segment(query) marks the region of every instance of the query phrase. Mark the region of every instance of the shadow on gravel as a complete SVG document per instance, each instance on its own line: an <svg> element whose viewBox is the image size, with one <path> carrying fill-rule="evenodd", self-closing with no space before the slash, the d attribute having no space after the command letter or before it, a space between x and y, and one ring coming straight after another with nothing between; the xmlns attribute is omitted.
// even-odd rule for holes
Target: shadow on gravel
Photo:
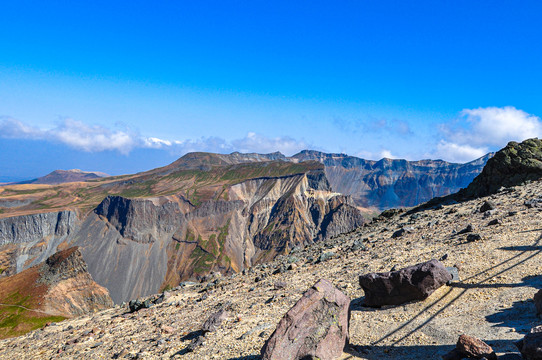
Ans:
<svg viewBox="0 0 542 360"><path fill-rule="evenodd" d="M521 283L515 284L487 284L486 282L498 277L503 274L537 256L542 253L542 247L540 244L542 240L542 236L539 236L537 240L530 246L513 247L509 250L515 250L520 252L507 259L459 282L453 283L441 297L435 300L418 313L414 315L410 319L371 344L373 348L404 329L407 330L420 317L429 310L435 306L438 310L433 315L418 325L409 329L406 333L391 344L395 350L395 345L400 343L424 327L462 297L469 289L482 288L532 286L536 288L541 288L542 282L542 277L523 278ZM378 311L378 309L363 307L363 298L359 298L352 301L350 309L353 311ZM493 319L497 322L501 322L505 326L504 322L506 315L499 318L497 313ZM492 275L485 275L496 268L502 268ZM459 292L452 296L453 288L460 288ZM486 276L474 282L476 278ZM528 327L530 322L523 325ZM441 303L440 309L438 306Z"/></svg>
<svg viewBox="0 0 542 360"><path fill-rule="evenodd" d="M499 312L486 316L486 321L496 324L493 326L512 328L518 333L525 334L529 333L531 328L539 324L540 321L536 315L536 310L533 302L529 301L518 301L513 303L512 307L500 310Z"/></svg>
<svg viewBox="0 0 542 360"><path fill-rule="evenodd" d="M352 356L344 358L344 360L359 357L370 360L415 359L441 359L441 357L455 348L455 344L451 345L428 345L406 346L360 346L351 344L344 351ZM495 341L486 341L498 353L506 353L499 356L499 360L520 360L522 359L512 340L499 340Z"/></svg>
<svg viewBox="0 0 542 360"><path fill-rule="evenodd" d="M186 335L179 340L183 341L187 341L192 340L199 337L199 336L203 335L203 331L201 330L196 330L198 331L194 331Z"/></svg>
<svg viewBox="0 0 542 360"><path fill-rule="evenodd" d="M523 246L511 246L503 247L499 248L499 250L516 251L524 251L522 252L529 251L540 251L542 250L542 246L535 246L525 245Z"/></svg>
<svg viewBox="0 0 542 360"><path fill-rule="evenodd" d="M260 360L261 358L261 356L255 355L251 355L249 356L244 356L232 358L227 359L229 360Z"/></svg>

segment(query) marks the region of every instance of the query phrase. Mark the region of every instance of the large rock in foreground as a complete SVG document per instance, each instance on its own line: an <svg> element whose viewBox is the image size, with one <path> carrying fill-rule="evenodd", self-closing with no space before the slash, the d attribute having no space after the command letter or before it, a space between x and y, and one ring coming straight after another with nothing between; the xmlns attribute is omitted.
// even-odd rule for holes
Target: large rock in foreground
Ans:
<svg viewBox="0 0 542 360"><path fill-rule="evenodd" d="M275 331L267 341L261 351L262 360L287 360L317 358L323 360L332 360L340 357L348 340L349 322L349 309L350 299L336 288L328 280L322 279L302 295L301 299L286 313L279 323Z"/></svg>
<svg viewBox="0 0 542 360"><path fill-rule="evenodd" d="M365 305L377 307L384 305L397 305L412 301L425 299L438 288L452 280L452 276L438 260L433 260L404 268L397 271L381 273L371 273L359 276L359 282L365 293Z"/></svg>
<svg viewBox="0 0 542 360"><path fill-rule="evenodd" d="M542 326L536 326L530 330L530 333L526 335L523 339L516 343L516 345L521 353L522 357L527 360L542 360Z"/></svg>

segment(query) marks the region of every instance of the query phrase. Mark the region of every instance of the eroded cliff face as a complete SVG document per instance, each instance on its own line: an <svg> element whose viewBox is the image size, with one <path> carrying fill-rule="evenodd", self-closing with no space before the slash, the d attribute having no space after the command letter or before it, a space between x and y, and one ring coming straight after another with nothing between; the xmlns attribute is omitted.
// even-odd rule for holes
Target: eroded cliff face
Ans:
<svg viewBox="0 0 542 360"><path fill-rule="evenodd" d="M44 260L58 249L78 246L93 278L108 289L113 300L117 303L153 293L187 279L197 279L213 271L233 273L288 252L296 246L302 246L354 229L363 224L364 219L348 197L333 192L325 174L323 165L316 162L296 163L285 161L282 155L235 154L227 155L205 154L189 154L169 166L124 178L104 180L75 190L75 195L84 200L81 206L86 206L105 190L119 194L133 194L139 197L121 196L106 196L92 211L78 217L76 211L65 211L0 218L0 265L7 274L13 274ZM160 196L150 196L146 194L165 194Z"/></svg>
<svg viewBox="0 0 542 360"><path fill-rule="evenodd" d="M111 307L113 303L108 290L94 281L88 270L86 262L84 261L81 253L77 247L73 247L56 253L50 257L41 265L37 265L40 276L37 283L46 285L48 289L43 298L42 308L48 313L67 317L76 316Z"/></svg>
<svg viewBox="0 0 542 360"><path fill-rule="evenodd" d="M112 307L113 302L109 295L108 290L94 281L87 270L87 266L80 252L76 246L56 253L48 258L45 262L31 267L11 276L0 279L0 302L2 306L0 310L0 337L11 336L43 326L47 322L56 321Z"/></svg>
<svg viewBox="0 0 542 360"><path fill-rule="evenodd" d="M468 186L473 179L481 172L486 162L494 154L489 154L477 160L463 164L450 163L440 160L430 160L410 161L398 159L382 159L378 161L367 160L343 154L329 154L316 151L303 151L290 158L294 161L302 161L313 160L318 161L325 165L326 175L334 190L346 195L351 195L357 205L378 210L399 207L407 207L414 206L427 201L435 197L448 195Z"/></svg>
<svg viewBox="0 0 542 360"><path fill-rule="evenodd" d="M309 173L280 177L267 177L248 180L226 188L221 198L204 202L196 207L181 195L143 199L128 199L120 197L107 197L97 208L94 216L89 216L75 240L89 264L90 271L98 282L109 288L113 299L117 302L156 292L167 286L175 286L181 280L200 277L212 271L232 273L287 252L295 246L302 246L343 232L350 231L363 224L363 218L360 212L350 204L348 198L332 192L322 171L314 171Z"/></svg>
<svg viewBox="0 0 542 360"><path fill-rule="evenodd" d="M56 252L58 245L65 241L79 230L81 222L75 211L61 211L19 216L8 218L0 219L0 267L2 276L8 276L19 272L32 266L42 262Z"/></svg>

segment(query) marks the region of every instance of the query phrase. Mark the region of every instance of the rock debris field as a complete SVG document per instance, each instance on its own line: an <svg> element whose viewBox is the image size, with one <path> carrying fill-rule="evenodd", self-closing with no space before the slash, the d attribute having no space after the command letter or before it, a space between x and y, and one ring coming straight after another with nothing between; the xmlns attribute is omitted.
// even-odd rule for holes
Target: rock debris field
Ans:
<svg viewBox="0 0 542 360"><path fill-rule="evenodd" d="M388 211L369 224L352 232L292 252L264 265L259 265L228 278L213 273L200 283L186 282L164 294L159 294L132 304L132 313L127 304L86 316L52 324L23 336L0 341L0 359L213 359L244 360L259 359L262 347L286 312L298 301L303 293L321 279L327 279L351 299L350 342L339 359L439 359L453 349L460 335L465 334L482 340L492 347L500 359L521 359L514 342L524 337L532 327L542 324L536 313L533 297L542 285L542 191L540 181L507 189L495 195L466 202L444 205L418 212ZM358 282L358 276L372 272L385 272L427 261L437 259L447 267L456 267L458 278L439 288L425 300L401 305L388 305L378 308L364 307L364 293ZM492 201L494 209L481 208L487 200ZM218 315L206 322L213 313Z"/></svg>

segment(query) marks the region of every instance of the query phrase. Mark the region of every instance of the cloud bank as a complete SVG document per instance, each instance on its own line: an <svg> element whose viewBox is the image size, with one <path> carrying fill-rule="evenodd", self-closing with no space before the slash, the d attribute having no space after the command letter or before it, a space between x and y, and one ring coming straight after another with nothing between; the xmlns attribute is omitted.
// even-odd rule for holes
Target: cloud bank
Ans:
<svg viewBox="0 0 542 360"><path fill-rule="evenodd" d="M65 119L56 126L50 129L43 129L26 124L16 119L3 116L0 120L0 137L5 138L42 140L64 144L72 148L87 152L116 151L127 156L134 148L163 149L179 156L188 152L200 151L226 153L236 151L266 153L279 151L287 155L292 155L311 146L305 142L288 137L268 137L251 131L243 138L228 140L218 137L203 137L199 139L168 140L155 137L144 137L134 131L126 130L114 130L101 126L91 126L79 121L71 119Z"/></svg>
<svg viewBox="0 0 542 360"><path fill-rule="evenodd" d="M440 132L443 138L438 142L435 155L449 161L464 162L478 158L491 151L497 150L503 147L510 141L522 141L529 138L542 137L542 123L540 118L524 111L511 106L505 107L489 107L463 110L453 126L446 124L441 125Z"/></svg>

